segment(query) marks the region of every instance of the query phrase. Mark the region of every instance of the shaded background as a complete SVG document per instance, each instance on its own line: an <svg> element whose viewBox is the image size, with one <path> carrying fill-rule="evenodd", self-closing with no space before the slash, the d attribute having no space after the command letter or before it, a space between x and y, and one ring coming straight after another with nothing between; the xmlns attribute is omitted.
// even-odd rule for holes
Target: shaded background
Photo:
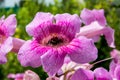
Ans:
<svg viewBox="0 0 120 80"><path fill-rule="evenodd" d="M37 12L51 12L52 14L63 13L67 13L76 14L80 15L80 13L83 8L94 9L103 9L105 10L105 14L107 21L108 24L114 29L115 29L115 41L116 47L119 51L120 49L120 13L120 1L118 0L53 0L55 1L51 0L14 0L16 1L15 3L17 4L13 5L14 4L9 5L9 2L7 3L4 2L7 0L0 0L0 17L3 15L7 16L14 13L15 15L16 13L17 20L18 22L16 32L14 36L14 37L19 38L26 40L31 39L31 37L29 37L25 30L26 25L32 20ZM30 67L22 67L18 61L17 58L16 54L12 53L10 53L7 55L8 61L6 64L0 65L0 80L7 80L7 75L10 73L21 73L25 71L26 70L30 69L38 73L41 78L41 80L45 80L47 76L47 75L42 69L42 67L36 68L35 69ZM104 38L105 37L101 37L100 41L96 43L96 45L99 51L99 56L97 60L100 60L109 57L109 53L112 49L113 48L109 48ZM105 61L107 62L100 63L96 65L95 66L93 69L96 67L98 67L102 66L106 68L107 69L109 69L109 62L111 61ZM8 0L6 1L11 1L12 0Z"/></svg>

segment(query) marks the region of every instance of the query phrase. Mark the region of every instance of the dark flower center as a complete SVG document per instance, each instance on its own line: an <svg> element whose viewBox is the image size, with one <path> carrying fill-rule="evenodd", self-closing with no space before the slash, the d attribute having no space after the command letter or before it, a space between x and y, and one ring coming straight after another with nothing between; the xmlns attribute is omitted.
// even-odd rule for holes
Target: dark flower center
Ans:
<svg viewBox="0 0 120 80"><path fill-rule="evenodd" d="M41 45L42 44L45 46L53 47L56 48L61 46L66 45L69 43L69 39L65 36L61 34L58 34L55 33L51 34L48 36L42 39L44 40L41 41Z"/></svg>
<svg viewBox="0 0 120 80"><path fill-rule="evenodd" d="M50 45L56 46L57 45L63 43L63 39L56 37L54 37L50 39L47 44Z"/></svg>

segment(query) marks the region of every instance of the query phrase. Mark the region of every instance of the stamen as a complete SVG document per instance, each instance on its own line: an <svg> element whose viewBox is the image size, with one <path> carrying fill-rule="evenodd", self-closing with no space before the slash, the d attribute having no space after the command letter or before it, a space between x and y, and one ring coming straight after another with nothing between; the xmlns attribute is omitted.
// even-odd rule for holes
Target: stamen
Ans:
<svg viewBox="0 0 120 80"><path fill-rule="evenodd" d="M54 33L54 34L49 35L49 36L44 38L41 43L42 44L46 46L54 47L58 47L63 45L67 45L69 43L69 39L67 38L63 35Z"/></svg>
<svg viewBox="0 0 120 80"><path fill-rule="evenodd" d="M48 44L53 45L55 45L53 46L57 45L61 43L63 43L63 39L57 37L53 37L51 40L49 40L47 44L50 45Z"/></svg>

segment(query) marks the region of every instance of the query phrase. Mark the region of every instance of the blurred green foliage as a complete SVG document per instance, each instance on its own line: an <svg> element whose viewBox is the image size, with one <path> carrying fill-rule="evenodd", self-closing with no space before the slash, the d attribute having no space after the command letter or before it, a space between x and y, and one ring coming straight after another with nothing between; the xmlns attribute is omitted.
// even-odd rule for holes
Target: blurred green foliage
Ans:
<svg viewBox="0 0 120 80"><path fill-rule="evenodd" d="M115 38L116 48L120 50L120 15L119 16L120 10L120 4L119 0L65 0L57 1L59 0L54 0L54 4L45 5L47 4L43 1L45 0L41 0L41 2L38 2L38 0L27 0L25 1L21 0L20 7L16 7L11 9L4 9L0 8L0 16L5 15L7 16L14 13L15 15L16 13L17 21L18 21L17 26L16 32L14 36L14 37L19 38L26 40L30 39L32 37L29 37L25 30L26 25L32 20L37 12L51 12L52 14L65 13L77 14L80 15L80 13L83 8L94 9L104 9L105 11L105 15L109 26L111 26L114 30L115 28ZM42 71L42 67L38 68L24 67L21 66L17 59L17 57L15 53L10 53L6 56L8 57L8 62L6 64L0 65L0 80L7 80L7 78L6 78L9 73L21 73L28 69L30 69L38 73L41 78L41 80L45 80L45 79L47 76L43 70ZM97 43L96 44L98 48L99 52L99 56L97 60L103 59L107 57L109 57L109 53L112 49L108 47L104 38L103 36L100 41ZM97 65L94 67L102 66L108 69L109 65L108 67L110 61L106 61L108 62L104 62Z"/></svg>

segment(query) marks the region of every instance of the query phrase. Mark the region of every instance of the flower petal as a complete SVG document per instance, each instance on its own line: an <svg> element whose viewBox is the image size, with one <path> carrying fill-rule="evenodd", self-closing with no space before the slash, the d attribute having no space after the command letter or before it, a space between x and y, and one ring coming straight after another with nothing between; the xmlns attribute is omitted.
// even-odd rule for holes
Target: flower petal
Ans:
<svg viewBox="0 0 120 80"><path fill-rule="evenodd" d="M59 78L55 77L49 77L45 80L59 80Z"/></svg>
<svg viewBox="0 0 120 80"><path fill-rule="evenodd" d="M82 36L86 36L88 38L92 38L97 36L101 34L101 30L104 29L104 26L98 25L100 24L96 21L93 22L89 25L85 26L80 29L80 32L75 36L77 37Z"/></svg>
<svg viewBox="0 0 120 80"><path fill-rule="evenodd" d="M17 73L15 76L15 80L22 80L24 75L24 73Z"/></svg>
<svg viewBox="0 0 120 80"><path fill-rule="evenodd" d="M23 80L24 73L19 73L15 74L10 74L6 77L11 80L11 79L18 80Z"/></svg>
<svg viewBox="0 0 120 80"><path fill-rule="evenodd" d="M70 55L71 60L72 60L78 63L86 63L96 60L97 56L97 48L96 48L92 39L87 39L86 37L80 36L80 37L75 39L67 46L68 48L69 55L68 53L69 57Z"/></svg>
<svg viewBox="0 0 120 80"><path fill-rule="evenodd" d="M6 55L10 50L11 52L11 50L13 47L12 41L12 37L7 37L9 38L6 38L4 42L3 43L2 45L1 43L0 52L0 64L6 63L7 62Z"/></svg>
<svg viewBox="0 0 120 80"><path fill-rule="evenodd" d="M106 19L104 14L104 10L102 9L98 9L100 10L93 9L92 12L94 14L95 18L99 23L101 25L105 26L107 24Z"/></svg>
<svg viewBox="0 0 120 80"><path fill-rule="evenodd" d="M0 51L6 54L10 51L11 51L12 47L13 49L13 44L12 39L13 41L12 37L7 37L9 38L6 38L4 42L3 41L3 45L2 43L1 46Z"/></svg>
<svg viewBox="0 0 120 80"><path fill-rule="evenodd" d="M14 79L16 75L17 74L13 74L11 73L7 75L7 78L13 78Z"/></svg>
<svg viewBox="0 0 120 80"><path fill-rule="evenodd" d="M57 49L52 49L47 52L43 55L41 57L42 64L44 69L48 74L50 76L54 76L56 74L63 64L65 55L67 54L65 53L64 52L61 48Z"/></svg>
<svg viewBox="0 0 120 80"><path fill-rule="evenodd" d="M6 36L10 36L14 34L15 32L16 27L17 25L17 21L15 17L17 15L13 14L9 16L4 20L4 21L1 27L4 32L6 35Z"/></svg>
<svg viewBox="0 0 120 80"><path fill-rule="evenodd" d="M94 71L95 76L96 80L112 80L112 79L108 71L105 69L101 67L100 68L96 68Z"/></svg>
<svg viewBox="0 0 120 80"><path fill-rule="evenodd" d="M78 70L72 75L71 80L94 80L94 76L92 71L88 70L86 70L81 68Z"/></svg>
<svg viewBox="0 0 120 80"><path fill-rule="evenodd" d="M31 36L38 37L39 36L40 37L44 37L45 36L45 32L47 32L50 25L52 24L53 20L53 15L50 13L38 12L35 16L31 23L30 23L26 26L26 30L29 35Z"/></svg>
<svg viewBox="0 0 120 80"><path fill-rule="evenodd" d="M63 13L65 14L59 14L55 15L56 25L60 25L59 26L61 30L61 33L65 35L71 39L73 39L74 35L75 37L76 32L79 32L81 24L81 21L78 15L74 14L75 15L71 15L67 13Z"/></svg>
<svg viewBox="0 0 120 80"><path fill-rule="evenodd" d="M120 80L120 65L118 65L115 69L114 74L116 79L119 80Z"/></svg>
<svg viewBox="0 0 120 80"><path fill-rule="evenodd" d="M49 49L38 44L38 42L34 40L35 41L29 41L31 40L27 41L26 41L20 49L18 53L18 60L20 61L21 65L26 66L38 67L41 66L41 61L40 56L45 53L45 52Z"/></svg>
<svg viewBox="0 0 120 80"><path fill-rule="evenodd" d="M112 77L114 77L114 72L117 65L112 59L112 63L111 61L109 68L109 72Z"/></svg>
<svg viewBox="0 0 120 80"><path fill-rule="evenodd" d="M6 55L3 55L5 54L0 51L0 64L3 64L7 62Z"/></svg>
<svg viewBox="0 0 120 80"><path fill-rule="evenodd" d="M80 29L80 31L76 36L76 37L83 36L87 36L85 37L90 38L94 39L92 38L97 37L97 39L99 39L98 36L104 35L106 40L107 40L108 45L113 48L115 48L114 39L114 30L112 28L99 25L100 24L96 21L94 22L93 22L89 25L85 26ZM95 40L96 40L96 39L95 38Z"/></svg>
<svg viewBox="0 0 120 80"><path fill-rule="evenodd" d="M98 10L94 9L94 10L83 9L80 16L85 24L88 25L92 23L94 21L98 21L100 25L105 26L106 24L106 20L104 14L104 10L102 9Z"/></svg>
<svg viewBox="0 0 120 80"><path fill-rule="evenodd" d="M86 9L83 9L80 15L80 16L85 24L88 25L93 21L95 20L94 15L91 11L92 10L89 10L85 8Z"/></svg>
<svg viewBox="0 0 120 80"><path fill-rule="evenodd" d="M119 64L120 62L120 51L116 49L113 49L110 53L111 57L112 57L114 62L117 64Z"/></svg>
<svg viewBox="0 0 120 80"><path fill-rule="evenodd" d="M103 32L103 34L105 37L109 46L113 48L115 48L114 37L114 30L110 27L106 27L102 30Z"/></svg>
<svg viewBox="0 0 120 80"><path fill-rule="evenodd" d="M39 76L34 72L30 70L29 70L25 71L25 72L24 76L22 80L40 80Z"/></svg>
<svg viewBox="0 0 120 80"><path fill-rule="evenodd" d="M26 41L21 39L15 38L13 38L13 47L11 51L17 53L18 53L19 49L25 42Z"/></svg>
<svg viewBox="0 0 120 80"><path fill-rule="evenodd" d="M0 19L0 24L1 26L4 21L5 17L5 16L4 14Z"/></svg>

